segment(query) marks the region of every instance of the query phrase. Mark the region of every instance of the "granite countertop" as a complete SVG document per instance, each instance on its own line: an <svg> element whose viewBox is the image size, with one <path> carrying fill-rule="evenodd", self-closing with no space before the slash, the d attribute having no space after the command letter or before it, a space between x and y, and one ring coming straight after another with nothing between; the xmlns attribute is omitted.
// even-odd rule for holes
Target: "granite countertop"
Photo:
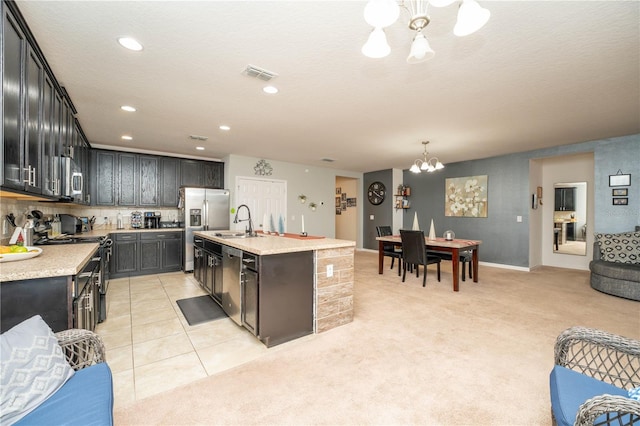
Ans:
<svg viewBox="0 0 640 426"><path fill-rule="evenodd" d="M45 246L38 246L42 249L42 253L38 256L27 260L0 263L0 282L53 277L58 276L67 276L76 275L89 260L95 251L100 246L96 243L88 243L84 244L72 244Z"/></svg>
<svg viewBox="0 0 640 426"><path fill-rule="evenodd" d="M249 238L224 238L214 235L217 233L229 231L196 231L194 234L215 242L259 255L266 255L297 252L338 248L355 246L355 241L333 239L329 238L312 238L308 239L300 238L290 238L283 236L278 236L259 234L261 236Z"/></svg>
<svg viewBox="0 0 640 426"><path fill-rule="evenodd" d="M92 231L75 234L72 237L83 238L102 237L111 234L121 233L142 232L180 232L184 231L184 228L159 228L155 229L137 228L132 228L128 227L123 229L118 229L114 227L108 228L101 228L95 227Z"/></svg>

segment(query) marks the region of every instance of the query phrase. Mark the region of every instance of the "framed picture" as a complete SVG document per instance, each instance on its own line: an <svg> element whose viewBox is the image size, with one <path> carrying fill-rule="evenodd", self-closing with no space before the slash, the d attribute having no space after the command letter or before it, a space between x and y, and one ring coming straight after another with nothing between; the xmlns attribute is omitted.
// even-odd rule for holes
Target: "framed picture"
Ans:
<svg viewBox="0 0 640 426"><path fill-rule="evenodd" d="M342 194L341 193L341 187L337 187L336 190L336 195Z"/></svg>
<svg viewBox="0 0 640 426"><path fill-rule="evenodd" d="M628 189L626 188L622 189L612 189L612 196L628 196Z"/></svg>
<svg viewBox="0 0 640 426"><path fill-rule="evenodd" d="M628 198L615 198L611 199L613 200L612 204L615 205L628 205Z"/></svg>
<svg viewBox="0 0 640 426"><path fill-rule="evenodd" d="M487 218L488 202L488 175L473 176L445 179L445 216Z"/></svg>
<svg viewBox="0 0 640 426"><path fill-rule="evenodd" d="M621 186L630 186L631 182L631 174L618 174L614 175L609 175L609 185L610 187Z"/></svg>
<svg viewBox="0 0 640 426"><path fill-rule="evenodd" d="M338 208L341 206L341 198L342 197L338 196L336 197L335 198L335 207Z"/></svg>
<svg viewBox="0 0 640 426"><path fill-rule="evenodd" d="M340 209L342 208L338 207L336 209L336 215L341 215L342 210Z"/></svg>
<svg viewBox="0 0 640 426"><path fill-rule="evenodd" d="M355 207L356 205L356 198L347 198L347 207Z"/></svg>
<svg viewBox="0 0 640 426"><path fill-rule="evenodd" d="M347 207L347 205L346 201L345 201L341 203L341 209L342 211L346 211Z"/></svg>
<svg viewBox="0 0 640 426"><path fill-rule="evenodd" d="M341 196L341 200L345 202L346 202L347 196L347 194L346 193L342 193Z"/></svg>

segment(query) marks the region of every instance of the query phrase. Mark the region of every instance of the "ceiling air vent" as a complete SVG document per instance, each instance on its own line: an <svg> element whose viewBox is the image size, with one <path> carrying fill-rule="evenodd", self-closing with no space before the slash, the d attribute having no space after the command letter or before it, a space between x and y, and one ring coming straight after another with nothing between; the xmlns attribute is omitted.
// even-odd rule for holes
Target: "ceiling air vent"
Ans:
<svg viewBox="0 0 640 426"><path fill-rule="evenodd" d="M320 160L324 162L328 162L330 163L335 161L334 159L330 158L323 158Z"/></svg>
<svg viewBox="0 0 640 426"><path fill-rule="evenodd" d="M257 78L264 81L269 81L274 78L278 76L278 74L256 66L252 65L248 65L242 72L244 74L250 77Z"/></svg>
<svg viewBox="0 0 640 426"><path fill-rule="evenodd" d="M189 138L193 140L204 141L208 140L208 137L206 136L194 135L190 135Z"/></svg>

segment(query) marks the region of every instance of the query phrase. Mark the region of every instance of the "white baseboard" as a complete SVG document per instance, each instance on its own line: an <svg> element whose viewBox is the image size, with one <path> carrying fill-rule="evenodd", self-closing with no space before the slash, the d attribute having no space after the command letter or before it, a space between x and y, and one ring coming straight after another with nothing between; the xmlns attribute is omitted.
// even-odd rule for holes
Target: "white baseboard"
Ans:
<svg viewBox="0 0 640 426"><path fill-rule="evenodd" d="M531 268L527 267L523 267L511 265L492 263L479 261L479 267L480 265L498 268L514 270L526 272L530 272ZM355 251L369 252L378 254L378 250L369 249L363 248L359 248Z"/></svg>

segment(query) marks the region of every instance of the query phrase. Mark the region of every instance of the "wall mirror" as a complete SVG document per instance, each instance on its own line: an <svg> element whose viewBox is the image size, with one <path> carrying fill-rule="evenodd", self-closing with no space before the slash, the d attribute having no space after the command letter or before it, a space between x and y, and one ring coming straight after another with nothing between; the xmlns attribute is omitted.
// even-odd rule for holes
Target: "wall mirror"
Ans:
<svg viewBox="0 0 640 426"><path fill-rule="evenodd" d="M558 253L576 255L586 255L587 217L587 182L563 182L554 184L553 248L554 253Z"/></svg>

